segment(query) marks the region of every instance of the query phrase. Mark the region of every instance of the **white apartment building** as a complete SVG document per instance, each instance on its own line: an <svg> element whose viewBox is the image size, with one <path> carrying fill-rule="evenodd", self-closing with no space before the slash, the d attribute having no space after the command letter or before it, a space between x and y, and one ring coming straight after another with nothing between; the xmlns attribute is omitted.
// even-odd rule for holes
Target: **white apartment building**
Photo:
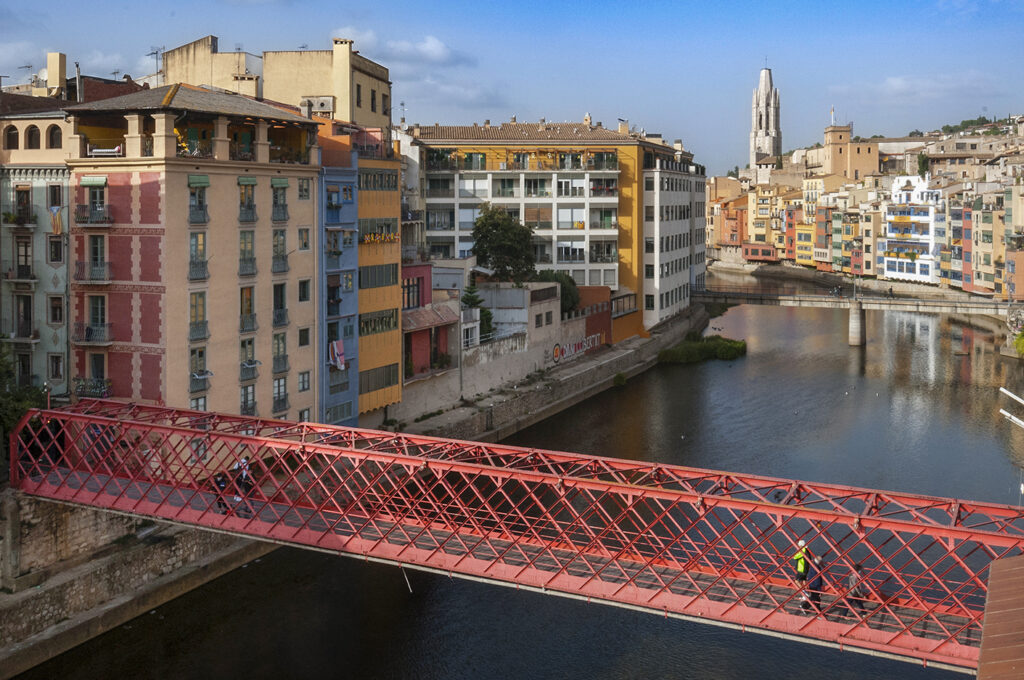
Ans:
<svg viewBox="0 0 1024 680"><path fill-rule="evenodd" d="M938 283L940 276L940 249L944 240L937 233L937 229L945 227L945 215L942 209L941 191L929 188L930 176L904 175L893 178L890 204L886 206L884 231L879 237L876 255L879 273L884 272L885 278L920 283Z"/></svg>
<svg viewBox="0 0 1024 680"><path fill-rule="evenodd" d="M643 171L644 193L644 328L650 328L685 309L690 303L691 291L695 288L703 289L706 266L705 259L705 181L703 176L696 174L696 167L690 163L665 160L658 158L653 167Z"/></svg>

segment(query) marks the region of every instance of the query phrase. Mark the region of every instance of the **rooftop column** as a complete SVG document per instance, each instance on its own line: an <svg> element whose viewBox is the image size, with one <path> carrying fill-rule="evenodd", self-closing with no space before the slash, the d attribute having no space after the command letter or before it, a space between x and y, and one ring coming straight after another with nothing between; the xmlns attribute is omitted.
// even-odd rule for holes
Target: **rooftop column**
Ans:
<svg viewBox="0 0 1024 680"><path fill-rule="evenodd" d="M224 116L218 116L214 122L214 132L212 142L212 153L215 160L229 160L230 154L230 140L228 134L228 119Z"/></svg>
<svg viewBox="0 0 1024 680"><path fill-rule="evenodd" d="M254 157L255 161L259 163L269 163L269 157L270 145L268 139L268 123L263 120L258 120L256 126L256 137L254 145L255 156Z"/></svg>
<svg viewBox="0 0 1024 680"><path fill-rule="evenodd" d="M127 121L127 132L125 136L125 157L130 158L137 158L142 156L142 138L143 118L142 114L128 114L124 116Z"/></svg>
<svg viewBox="0 0 1024 680"><path fill-rule="evenodd" d="M175 157L177 154L177 136L174 130L174 122L175 114L158 112L153 114L155 125L155 131L153 137L153 156L159 158Z"/></svg>

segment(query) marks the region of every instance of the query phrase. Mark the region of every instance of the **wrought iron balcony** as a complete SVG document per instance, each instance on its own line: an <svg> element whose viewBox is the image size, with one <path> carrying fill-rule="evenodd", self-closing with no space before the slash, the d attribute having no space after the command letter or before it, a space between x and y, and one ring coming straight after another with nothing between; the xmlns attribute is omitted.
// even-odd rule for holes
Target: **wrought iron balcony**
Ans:
<svg viewBox="0 0 1024 680"><path fill-rule="evenodd" d="M92 224L110 224L114 222L110 205L95 206L84 204L76 204L75 219L77 223Z"/></svg>
<svg viewBox="0 0 1024 680"><path fill-rule="evenodd" d="M256 407L257 405L255 401L250 401L246 402L240 402L240 414L247 416L257 416L257 411Z"/></svg>
<svg viewBox="0 0 1024 680"><path fill-rule="evenodd" d="M189 224L206 224L209 220L207 205L189 205Z"/></svg>
<svg viewBox="0 0 1024 680"><path fill-rule="evenodd" d="M73 334L73 342L80 344L110 344L113 340L111 323L94 323L76 322Z"/></svg>
<svg viewBox="0 0 1024 680"><path fill-rule="evenodd" d="M0 212L4 224L11 226L22 228L34 228L37 224L37 214L34 206L17 206L14 211L4 211Z"/></svg>
<svg viewBox="0 0 1024 680"><path fill-rule="evenodd" d="M258 365L254 362L249 362L245 361L240 363L239 372L239 380L242 382L252 380L258 378Z"/></svg>
<svg viewBox="0 0 1024 680"><path fill-rule="evenodd" d="M287 308L273 309L273 327L279 327L289 325L289 317Z"/></svg>
<svg viewBox="0 0 1024 680"><path fill-rule="evenodd" d="M106 398L110 396L111 392L111 380L103 378L83 378L77 377L73 380L75 394L80 397L101 398Z"/></svg>
<svg viewBox="0 0 1024 680"><path fill-rule="evenodd" d="M287 372L289 368L288 354L281 354L273 357L273 372L278 373Z"/></svg>
<svg viewBox="0 0 1024 680"><path fill-rule="evenodd" d="M110 281L110 261L80 261L76 263L75 279L76 281L92 283L104 283Z"/></svg>
<svg viewBox="0 0 1024 680"><path fill-rule="evenodd" d="M287 254L274 254L272 261L272 273L285 273L289 271L288 256Z"/></svg>
<svg viewBox="0 0 1024 680"><path fill-rule="evenodd" d="M272 206L272 221L278 222L287 221L289 218L288 206L285 204L276 204Z"/></svg>
<svg viewBox="0 0 1024 680"><path fill-rule="evenodd" d="M30 262L26 263L5 261L2 264L3 277L8 280L15 281L33 281L37 278L35 273L33 264Z"/></svg>
<svg viewBox="0 0 1024 680"><path fill-rule="evenodd" d="M238 272L239 276L252 276L257 274L257 266L255 257L239 257L239 268Z"/></svg>
<svg viewBox="0 0 1024 680"><path fill-rule="evenodd" d="M273 413L279 413L288 410L289 406L289 398L287 394L279 396L273 398Z"/></svg>
<svg viewBox="0 0 1024 680"><path fill-rule="evenodd" d="M208 262L205 258L200 260L194 259L190 259L189 266L189 273L188 277L190 281L198 281L205 280L209 277Z"/></svg>
<svg viewBox="0 0 1024 680"><path fill-rule="evenodd" d="M257 215L255 205L241 204L239 210L239 222L244 223L251 223L257 221Z"/></svg>
<svg viewBox="0 0 1024 680"><path fill-rule="evenodd" d="M240 315L240 323L239 330L243 333L256 331L258 326L257 327L256 313L244 314Z"/></svg>
<svg viewBox="0 0 1024 680"><path fill-rule="evenodd" d="M190 393L201 392L209 389L209 377L205 375L190 374L190 385L189 389Z"/></svg>
<svg viewBox="0 0 1024 680"><path fill-rule="evenodd" d="M20 319L5 319L2 328L4 338L18 342L27 342L39 339L38 331L33 320L24 318Z"/></svg>
<svg viewBox="0 0 1024 680"><path fill-rule="evenodd" d="M207 320L203 320L199 321L192 321L189 325L189 341L196 341L208 339L210 335Z"/></svg>
<svg viewBox="0 0 1024 680"><path fill-rule="evenodd" d="M336 300L332 300L327 302L327 316L337 316L341 314L341 302Z"/></svg>

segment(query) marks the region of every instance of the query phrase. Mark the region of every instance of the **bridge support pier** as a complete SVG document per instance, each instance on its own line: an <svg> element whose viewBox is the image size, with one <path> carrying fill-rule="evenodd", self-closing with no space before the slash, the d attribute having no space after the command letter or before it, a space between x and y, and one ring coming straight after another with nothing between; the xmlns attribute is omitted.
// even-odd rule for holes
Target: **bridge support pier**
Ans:
<svg viewBox="0 0 1024 680"><path fill-rule="evenodd" d="M850 304L849 309L849 326L848 341L850 346L863 346L866 342L866 327L865 312L860 301L853 300Z"/></svg>

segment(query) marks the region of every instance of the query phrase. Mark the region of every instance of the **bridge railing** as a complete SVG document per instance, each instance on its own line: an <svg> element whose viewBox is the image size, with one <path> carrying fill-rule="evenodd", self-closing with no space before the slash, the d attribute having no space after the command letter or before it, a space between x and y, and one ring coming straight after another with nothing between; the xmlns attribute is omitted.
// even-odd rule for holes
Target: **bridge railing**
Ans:
<svg viewBox="0 0 1024 680"><path fill-rule="evenodd" d="M43 497L419 567L564 593L676 616L705 619L960 666L976 664L988 566L996 558L1020 553L1024 542L1024 519L1019 508L700 470L547 451L94 400L66 410L29 413L12 435L12 486ZM824 559L821 595L807 594L793 578L792 556L800 539ZM844 584L855 563L863 566L866 591L853 598ZM225 475L224 489L214 484L218 474Z"/></svg>

